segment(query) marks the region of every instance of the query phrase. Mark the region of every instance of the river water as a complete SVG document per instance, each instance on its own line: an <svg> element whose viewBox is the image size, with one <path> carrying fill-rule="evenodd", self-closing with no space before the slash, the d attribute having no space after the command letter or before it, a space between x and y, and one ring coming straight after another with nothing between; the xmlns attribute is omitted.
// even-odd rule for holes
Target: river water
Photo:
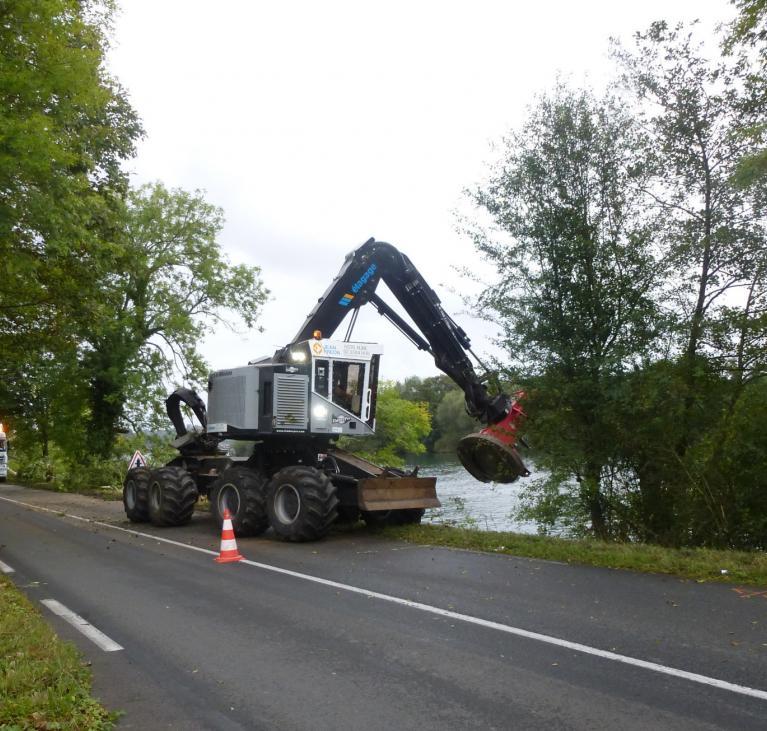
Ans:
<svg viewBox="0 0 767 731"><path fill-rule="evenodd" d="M530 477L522 478L510 484L483 483L473 478L463 467L458 460L447 455L422 455L412 461L419 466L419 477L435 476L437 480L437 494L442 504L442 508L427 510L423 522L428 523L454 525L482 530L511 531L529 533L537 532L536 522L516 520L513 514L519 506L520 492L528 481L541 476L528 461L527 465L532 473Z"/></svg>

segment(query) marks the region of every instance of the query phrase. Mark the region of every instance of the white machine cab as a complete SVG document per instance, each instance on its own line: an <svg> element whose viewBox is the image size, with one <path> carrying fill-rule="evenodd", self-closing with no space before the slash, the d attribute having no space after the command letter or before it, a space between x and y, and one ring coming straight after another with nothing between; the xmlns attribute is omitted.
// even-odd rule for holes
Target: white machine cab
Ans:
<svg viewBox="0 0 767 731"><path fill-rule="evenodd" d="M375 406L380 359L383 349L381 344L343 341L318 338L295 343L289 348L285 362L276 362L271 358L256 359L247 366L215 372L209 377L207 433L236 436L302 432L319 435L372 435L375 428Z"/></svg>

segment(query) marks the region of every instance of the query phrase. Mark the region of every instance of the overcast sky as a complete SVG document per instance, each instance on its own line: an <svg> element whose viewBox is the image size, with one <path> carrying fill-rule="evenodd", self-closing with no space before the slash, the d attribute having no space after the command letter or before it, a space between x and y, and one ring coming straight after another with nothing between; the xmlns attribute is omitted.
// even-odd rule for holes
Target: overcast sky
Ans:
<svg viewBox="0 0 767 731"><path fill-rule="evenodd" d="M344 255L371 236L394 244L410 257L469 335L478 354L490 352L493 327L465 314L458 294L473 291L452 267L479 267L469 241L455 232L454 210L462 204L462 190L480 181L494 154L490 145L523 120L534 94L551 88L559 72L578 84L604 85L614 71L606 52L610 35L626 38L656 19L685 20L700 18L708 28L733 16L727 0L574 0L439 2L263 2L256 0L122 0L109 62L143 120L147 135L129 166L136 183L159 180L171 187L206 190L208 200L224 209L227 222L220 241L230 260L258 265L272 294L261 321L264 331L234 334L222 329L206 339L201 349L213 369L241 365L290 341L343 262ZM383 342L382 378L438 374L429 356L418 351L370 308L362 310L353 339Z"/></svg>

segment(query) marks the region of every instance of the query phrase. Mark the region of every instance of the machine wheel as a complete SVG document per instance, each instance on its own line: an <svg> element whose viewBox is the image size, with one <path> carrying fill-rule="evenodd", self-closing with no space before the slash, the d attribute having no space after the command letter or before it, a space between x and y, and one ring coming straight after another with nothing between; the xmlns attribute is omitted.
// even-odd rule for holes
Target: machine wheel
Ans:
<svg viewBox="0 0 767 731"><path fill-rule="evenodd" d="M234 531L237 536L253 536L262 534L270 526L266 508L266 477L259 472L243 467L233 467L226 470L211 484L209 496L211 511L219 525L222 523L224 509L228 508L232 521Z"/></svg>
<svg viewBox="0 0 767 731"><path fill-rule="evenodd" d="M151 478L151 470L145 467L137 467L128 471L123 486L123 502L127 518L132 522L146 522L149 518L149 508L148 504L149 486Z"/></svg>
<svg viewBox="0 0 767 731"><path fill-rule="evenodd" d="M285 467L277 472L268 485L267 509L270 523L276 534L285 540L299 542L316 540L325 536L337 515L338 500L336 496L336 488L326 474L312 467L301 466Z"/></svg>
<svg viewBox="0 0 767 731"><path fill-rule="evenodd" d="M149 519L154 525L163 526L178 526L186 524L191 520L195 503L198 497L198 491L195 481L187 471L180 467L172 466L152 471L149 486L148 506L149 510Z"/></svg>

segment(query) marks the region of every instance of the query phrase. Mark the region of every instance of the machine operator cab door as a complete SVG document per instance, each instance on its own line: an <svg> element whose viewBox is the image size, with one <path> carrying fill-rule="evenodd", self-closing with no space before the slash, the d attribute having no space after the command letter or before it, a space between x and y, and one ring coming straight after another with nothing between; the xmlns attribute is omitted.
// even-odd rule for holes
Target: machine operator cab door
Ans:
<svg viewBox="0 0 767 731"><path fill-rule="evenodd" d="M379 363L382 348L379 344L323 340L308 341L312 359L310 427L311 433L337 435L346 434L360 436L373 434L375 426L375 406Z"/></svg>

